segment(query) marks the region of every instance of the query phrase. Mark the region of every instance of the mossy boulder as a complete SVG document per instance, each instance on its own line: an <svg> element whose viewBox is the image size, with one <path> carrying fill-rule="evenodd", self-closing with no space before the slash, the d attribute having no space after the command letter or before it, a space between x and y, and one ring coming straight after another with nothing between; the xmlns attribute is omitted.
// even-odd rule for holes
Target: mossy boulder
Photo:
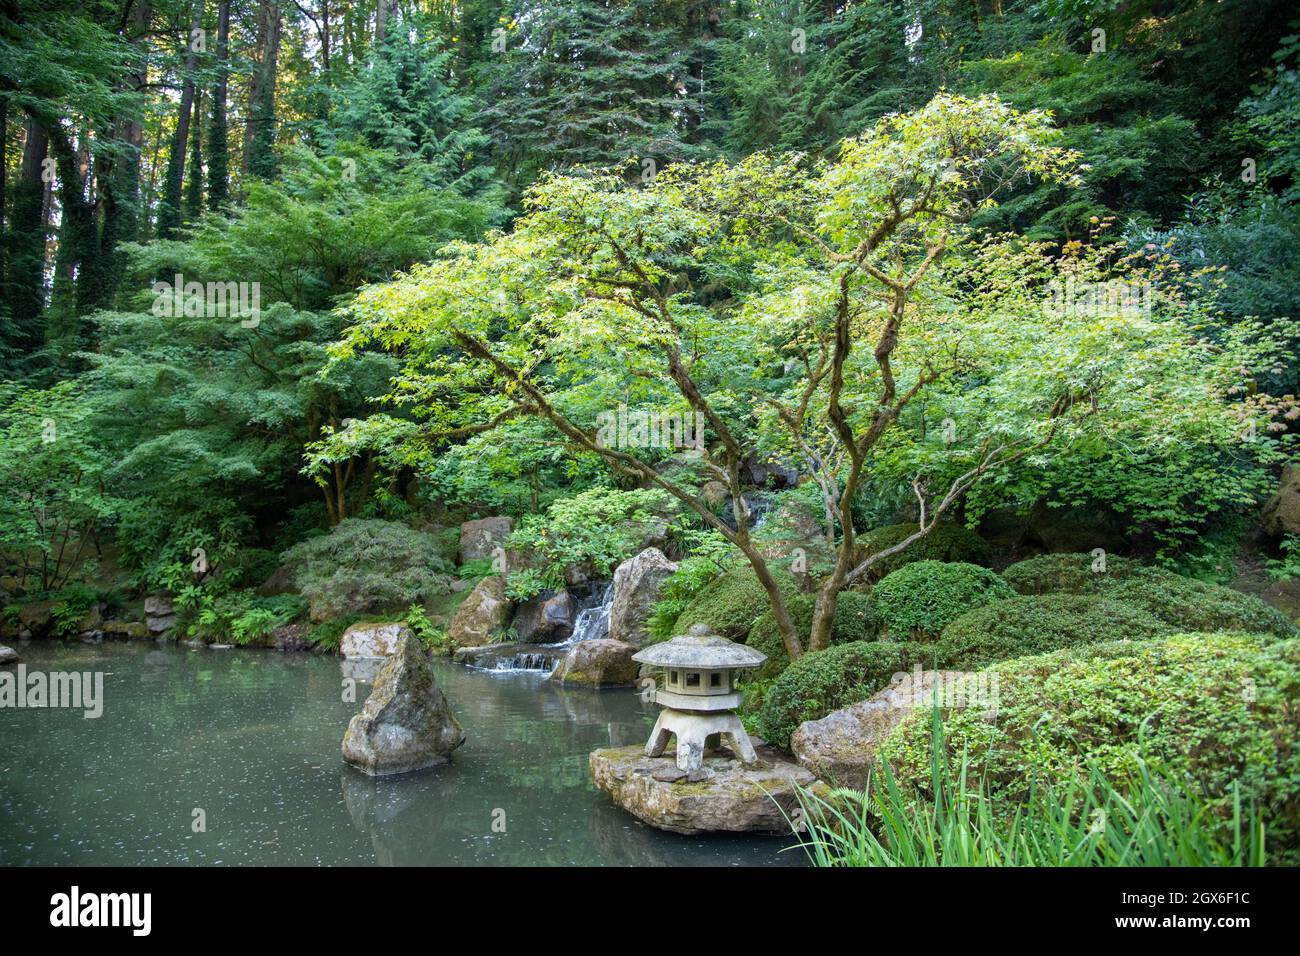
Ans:
<svg viewBox="0 0 1300 956"><path fill-rule="evenodd" d="M878 562L864 576L869 581L878 581L900 567L917 561L930 560L988 565L991 555L991 549L987 542L976 533L959 524L951 523L940 523L925 536L901 551ZM916 523L901 523L879 527L860 536L856 541L855 560L860 562L881 551L898 544L918 530Z"/></svg>
<svg viewBox="0 0 1300 956"><path fill-rule="evenodd" d="M730 569L701 589L680 614L673 629L676 634L686 634L695 623L707 624L715 633L732 640L743 641L755 622L770 607L769 596L748 563ZM784 597L788 599L799 592L799 586L793 575L784 570L774 570L773 574Z"/></svg>
<svg viewBox="0 0 1300 956"><path fill-rule="evenodd" d="M966 758L968 779L985 780L994 810L1025 800L1035 783L1085 779L1089 762L1121 787L1136 774L1138 760L1181 775L1200 789L1225 824L1230 820L1233 786L1239 787L1242 801L1258 805L1267 829L1267 847L1272 863L1300 864L1300 757L1295 716L1300 707L1300 639L1280 640L1267 635L1193 633L1148 642L1112 642L1005 662L991 669L1000 683L996 717L966 707L944 710L944 740L954 769ZM900 785L924 800L932 800L933 744L931 707L916 709L880 748Z"/></svg>
<svg viewBox="0 0 1300 956"><path fill-rule="evenodd" d="M967 612L1001 599L1013 596L1015 592L995 572L971 563L922 560L904 566L890 573L873 588L867 602L866 615L879 624L881 639L935 641L949 623Z"/></svg>
<svg viewBox="0 0 1300 956"><path fill-rule="evenodd" d="M945 667L967 670L1012 658L1117 640L1141 641L1172 634L1176 629L1142 608L1104 596L1064 594L1014 596L968 612L953 620L943 631L939 652Z"/></svg>
<svg viewBox="0 0 1300 956"><path fill-rule="evenodd" d="M549 678L563 684L576 684L594 687L627 686L635 682L639 665L631 659L638 649L635 645L623 641L608 639L595 639L578 642L571 647Z"/></svg>
<svg viewBox="0 0 1300 956"><path fill-rule="evenodd" d="M789 750L791 736L801 723L822 718L831 712L866 699L889 684L894 675L908 671L915 663L927 669L933 667L934 647L908 642L863 642L859 641L804 654L764 689L761 704L753 721L756 730L767 742Z"/></svg>

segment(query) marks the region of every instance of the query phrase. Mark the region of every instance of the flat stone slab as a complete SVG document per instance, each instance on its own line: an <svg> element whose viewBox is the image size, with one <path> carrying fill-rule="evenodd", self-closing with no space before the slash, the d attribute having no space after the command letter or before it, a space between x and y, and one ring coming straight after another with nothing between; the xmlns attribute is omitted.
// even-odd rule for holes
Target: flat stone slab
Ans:
<svg viewBox="0 0 1300 956"><path fill-rule="evenodd" d="M824 787L812 773L770 747L758 746L759 765L747 768L725 750L709 751L704 758L705 779L696 780L677 770L672 750L660 757L646 757L642 746L594 750L589 757L589 770L597 787L611 796L614 802L647 824L663 830L689 835L705 832L760 832L789 834L799 806L794 785L823 792Z"/></svg>

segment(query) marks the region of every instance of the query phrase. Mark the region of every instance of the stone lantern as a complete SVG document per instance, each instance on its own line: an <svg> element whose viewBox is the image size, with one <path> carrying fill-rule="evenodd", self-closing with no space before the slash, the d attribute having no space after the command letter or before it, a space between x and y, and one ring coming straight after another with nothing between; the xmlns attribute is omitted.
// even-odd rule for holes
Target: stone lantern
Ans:
<svg viewBox="0 0 1300 956"><path fill-rule="evenodd" d="M664 680L655 689L655 702L663 706L645 749L646 756L657 757L663 754L671 735L677 737L676 764L681 771L702 771L706 740L717 734L744 765L757 764L757 756L736 711L742 695L734 688L741 671L759 667L766 659L766 655L710 632L706 624L694 624L687 634L647 648L634 655L631 659L665 670Z"/></svg>

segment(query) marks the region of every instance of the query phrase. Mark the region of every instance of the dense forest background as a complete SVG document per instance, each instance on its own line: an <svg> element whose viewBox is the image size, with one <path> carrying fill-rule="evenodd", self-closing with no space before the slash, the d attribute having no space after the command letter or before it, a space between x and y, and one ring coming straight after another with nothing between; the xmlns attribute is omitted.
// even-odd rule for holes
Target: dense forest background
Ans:
<svg viewBox="0 0 1300 956"><path fill-rule="evenodd" d="M281 550L357 516L429 526L480 514L543 515L582 525L564 505L587 488L612 483L596 457L567 445L543 422L522 418L490 436L442 433L430 455L426 436L393 426L384 396L399 359L377 348L329 362L357 290L434 258L445 244L509 229L544 173L611 165L630 181L646 180L680 162L740 159L763 149L832 157L838 143L892 112L918 109L941 89L1053 112L1064 145L1085 159L1080 184L1032 183L975 219L978 228L1062 245L1089 242L1100 226L1134 249L1155 242L1198 273L1189 294L1216 297L1212 340L1249 319L1290 343L1290 358L1251 372L1251 394L1293 397L1300 374L1293 314L1300 287L1300 42L1293 4L1279 0L384 0L4 0L0 5L0 449L0 522L8 596L52 594L110 569L139 588L193 587L195 548L226 571L223 587L256 585L276 568ZM1173 446L1162 456L1086 447L1001 487L1003 506L1069 505L1113 523L1129 548L1222 580L1287 451L1295 420L1281 399L1266 410L1257 442ZM257 285L257 318L160 314L156 283L184 280ZM861 506L884 522L909 500L906 485L866 488ZM341 451L328 440L360 422L361 432ZM382 409L385 428L363 429Z"/></svg>

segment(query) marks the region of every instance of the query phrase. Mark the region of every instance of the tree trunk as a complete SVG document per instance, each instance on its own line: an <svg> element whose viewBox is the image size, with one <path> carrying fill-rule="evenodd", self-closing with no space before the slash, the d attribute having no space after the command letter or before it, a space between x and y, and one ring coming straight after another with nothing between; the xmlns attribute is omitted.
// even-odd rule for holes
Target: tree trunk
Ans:
<svg viewBox="0 0 1300 956"><path fill-rule="evenodd" d="M202 28L203 0L194 0L190 30L185 39L187 52L184 63L184 75L176 129L170 149L166 183L158 215L158 238L163 239L173 239L181 222L183 179L190 121L193 112L197 58L194 40L195 33Z"/></svg>
<svg viewBox="0 0 1300 956"><path fill-rule="evenodd" d="M249 95L249 120L245 130L242 168L246 174L268 179L275 171L275 158L273 152L275 136L275 96L278 50L280 42L282 19L278 0L261 0L258 17L260 61L254 72Z"/></svg>
<svg viewBox="0 0 1300 956"><path fill-rule="evenodd" d="M189 166L189 175L185 183L184 220L187 224L195 221L201 216L203 209L203 174L201 124L199 120L202 114L202 89L196 87L192 111L194 121L191 142Z"/></svg>
<svg viewBox="0 0 1300 956"><path fill-rule="evenodd" d="M49 138L46 129L34 120L28 119L25 125L25 138L18 182L13 191L11 226L9 241L9 281L10 309L24 352L33 349L43 340L43 329L39 326L44 305L44 271L46 251L45 212L45 195L49 181L46 177Z"/></svg>
<svg viewBox="0 0 1300 956"><path fill-rule="evenodd" d="M212 115L208 148L208 208L215 212L223 211L229 203L229 170L227 104L229 65L228 39L229 35L230 0L220 0L218 9L217 46L218 69L213 92Z"/></svg>
<svg viewBox="0 0 1300 956"><path fill-rule="evenodd" d="M321 0L321 33L322 55L322 73L327 85L329 85L330 65L330 57L331 51L330 44L329 15L330 17L328 0Z"/></svg>

